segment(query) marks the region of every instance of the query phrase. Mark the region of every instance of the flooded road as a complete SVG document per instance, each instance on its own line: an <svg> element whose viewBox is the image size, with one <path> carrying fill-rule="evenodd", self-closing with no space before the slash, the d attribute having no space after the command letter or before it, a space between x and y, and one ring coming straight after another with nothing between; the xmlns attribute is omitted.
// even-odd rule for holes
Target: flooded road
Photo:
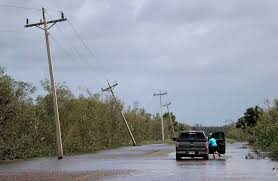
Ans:
<svg viewBox="0 0 278 181"><path fill-rule="evenodd" d="M62 160L57 160L56 158L44 159L35 159L27 161L5 162L0 163L0 181L11 180L61 180L83 181L96 180L114 180L118 181L123 180L181 180L235 180L239 181L252 180L278 180L278 162L262 159L258 160L252 159L248 160L244 157L251 151L248 149L243 149L241 143L237 144L231 144L227 145L227 154L221 159L212 160L211 156L209 160L189 159L178 161L175 160L175 150L174 145L166 145L162 144L152 145L148 145L133 147L125 147L101 152L94 154L67 156Z"/></svg>

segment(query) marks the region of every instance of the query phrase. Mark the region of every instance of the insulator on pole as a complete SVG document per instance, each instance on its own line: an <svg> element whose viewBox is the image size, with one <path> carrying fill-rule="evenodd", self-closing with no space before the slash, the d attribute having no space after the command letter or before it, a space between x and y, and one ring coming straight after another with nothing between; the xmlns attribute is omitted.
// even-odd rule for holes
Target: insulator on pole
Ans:
<svg viewBox="0 0 278 181"><path fill-rule="evenodd" d="M65 13L61 12L61 18L64 19L64 14Z"/></svg>

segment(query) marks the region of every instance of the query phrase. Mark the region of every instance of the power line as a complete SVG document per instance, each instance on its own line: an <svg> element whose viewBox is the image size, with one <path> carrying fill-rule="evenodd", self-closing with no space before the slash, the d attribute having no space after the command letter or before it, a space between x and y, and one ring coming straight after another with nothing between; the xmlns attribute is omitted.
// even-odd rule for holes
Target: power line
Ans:
<svg viewBox="0 0 278 181"><path fill-rule="evenodd" d="M74 61L75 60L72 56L60 42L55 38L54 37L54 36L50 34L51 39L62 49L64 53Z"/></svg>
<svg viewBox="0 0 278 181"><path fill-rule="evenodd" d="M74 56L67 50L65 46L63 46L63 43L62 43L52 35L51 34L49 35L52 40L53 40L56 45L60 47L65 54L67 56L74 62L82 63L81 64L81 66L84 66L89 67L83 63L79 61L76 60L79 58L75 56L77 55ZM94 93L98 94L103 95L103 91L95 91ZM97 79L94 80L98 83L97 84L101 85L100 81ZM91 66L90 68L92 68Z"/></svg>
<svg viewBox="0 0 278 181"><path fill-rule="evenodd" d="M19 34L24 33L25 33L25 31L11 30L1 30L0 28L0 32L3 33L21 33Z"/></svg>
<svg viewBox="0 0 278 181"><path fill-rule="evenodd" d="M76 27L75 29L73 25L69 20L68 22L69 24L75 33L77 38L80 40L84 47L88 50L91 55L91 56L95 58L95 55L87 45L83 39L82 39L80 35L76 29Z"/></svg>
<svg viewBox="0 0 278 181"><path fill-rule="evenodd" d="M74 26L69 19L68 21L67 21L70 26L75 34L76 38L83 44L84 48L86 48L91 56L92 58L96 58L96 56L86 43L82 38L75 27ZM108 75L110 74L106 71L104 71L106 75Z"/></svg>
<svg viewBox="0 0 278 181"><path fill-rule="evenodd" d="M21 6L6 4L0 4L0 7L13 8L20 9L31 10L35 10L39 11L42 9L40 8L31 7ZM56 12L60 12L60 11L52 9L48 9L48 11Z"/></svg>
<svg viewBox="0 0 278 181"><path fill-rule="evenodd" d="M4 4L0 4L0 7L15 8L19 9L34 10L42 10L40 8L28 7L20 6L12 5Z"/></svg>
<svg viewBox="0 0 278 181"><path fill-rule="evenodd" d="M68 51L67 48L70 48L76 50L77 52L79 51L72 46L68 44L67 44L68 46L66 47L62 45L67 43L62 42L62 43L52 35L50 35L50 37L62 50L68 57L70 57L71 60L75 62L81 63L81 65L86 67L87 69L88 67L91 68L93 70L95 70L88 62L84 61L74 53L73 54ZM97 84L101 85L101 82L97 79L94 80L98 83ZM102 95L104 93L101 91L96 91L98 92L94 92ZM77 59L80 60L81 60L81 61L77 61ZM56 26L57 28L57 23ZM62 31L61 28L60 30Z"/></svg>
<svg viewBox="0 0 278 181"><path fill-rule="evenodd" d="M50 38L59 46L66 55L67 56L74 62L78 62L81 63L78 61L76 61L76 56L74 56L64 47L60 41L55 38L54 37L54 36L50 34ZM101 91L97 91L94 93L103 94L103 92ZM94 80L96 80L99 85L101 83L96 79ZM82 66L87 66L83 64L82 64Z"/></svg>
<svg viewBox="0 0 278 181"><path fill-rule="evenodd" d="M82 59L85 63L86 64L90 67L93 68L88 62L86 58L84 58L86 57L82 55L79 50L72 45L69 41L65 41L69 48L73 50L77 55L78 58L80 58L78 59L82 61ZM58 30L59 31L63 34L65 34L65 33L58 25L56 26L55 26ZM52 19L50 15L46 12L46 14L50 17L48 18Z"/></svg>

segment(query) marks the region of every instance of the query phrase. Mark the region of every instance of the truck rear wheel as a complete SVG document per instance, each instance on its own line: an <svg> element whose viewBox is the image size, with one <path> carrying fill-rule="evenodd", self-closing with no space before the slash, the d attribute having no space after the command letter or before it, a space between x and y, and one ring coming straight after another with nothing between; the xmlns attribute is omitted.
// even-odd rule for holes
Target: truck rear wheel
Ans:
<svg viewBox="0 0 278 181"><path fill-rule="evenodd" d="M176 160L181 160L181 156L177 154L176 155Z"/></svg>
<svg viewBox="0 0 278 181"><path fill-rule="evenodd" d="M209 159L209 155L206 156L202 158L205 160L208 160Z"/></svg>

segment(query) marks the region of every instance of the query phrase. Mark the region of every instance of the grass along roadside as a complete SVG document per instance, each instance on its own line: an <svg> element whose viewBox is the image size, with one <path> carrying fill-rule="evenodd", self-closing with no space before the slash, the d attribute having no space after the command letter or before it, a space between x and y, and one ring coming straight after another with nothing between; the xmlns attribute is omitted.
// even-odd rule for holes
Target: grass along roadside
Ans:
<svg viewBox="0 0 278 181"><path fill-rule="evenodd" d="M137 144L138 146L152 144L175 144L175 141L169 140L161 141L163 140L152 140L148 141L143 141L138 143L140 144Z"/></svg>
<svg viewBox="0 0 278 181"><path fill-rule="evenodd" d="M227 145L228 144L233 144L239 141L237 141L237 140L229 138L226 138L225 140Z"/></svg>

